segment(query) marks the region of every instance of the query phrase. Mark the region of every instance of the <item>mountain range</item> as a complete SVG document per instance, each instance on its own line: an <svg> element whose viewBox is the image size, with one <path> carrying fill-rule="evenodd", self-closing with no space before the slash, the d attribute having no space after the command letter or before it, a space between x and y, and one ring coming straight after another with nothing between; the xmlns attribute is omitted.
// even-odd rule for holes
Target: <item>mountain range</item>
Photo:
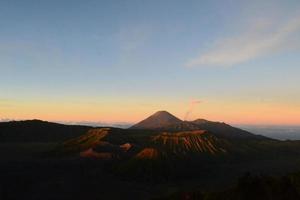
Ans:
<svg viewBox="0 0 300 200"><path fill-rule="evenodd" d="M259 160L280 159L292 158L300 155L300 146L299 142L295 141L284 142L259 135L253 134L247 131L234 127L222 122L214 122L202 119L191 121L183 121L166 111L159 111L127 129L113 128L94 128L90 130L85 134L66 141L58 148L54 152L59 155L77 155L82 158L85 158L116 162L113 168L114 173L120 174L127 177L138 179L168 179L176 174L185 177L190 176L198 170L204 167L226 162L239 163L248 162L252 163ZM191 166L189 171L184 170L186 165Z"/></svg>
<svg viewBox="0 0 300 200"><path fill-rule="evenodd" d="M214 122L203 119L197 119L193 121L183 121L166 111L158 111L149 117L134 125L129 129L150 130L170 131L175 132L180 131L205 130L209 131L218 137L230 139L253 139L258 140L271 139L260 135L256 135L244 130L237 128L231 126L225 123L219 122Z"/></svg>
<svg viewBox="0 0 300 200"><path fill-rule="evenodd" d="M256 135L242 129L236 128L224 123L218 122L214 122L202 119L198 119L193 121L183 121L166 111L158 111L149 117L127 129L118 129L127 132L135 132L138 130L141 132L147 131L158 132L166 131L171 132L192 131L197 130L205 130L210 132L216 136L221 138L232 139L249 139L260 140L271 139L263 136ZM62 142L83 135L89 130L102 127L97 127L77 125L68 125L44 121L38 120L33 120L16 121L4 122L0 122L0 143L7 142Z"/></svg>
<svg viewBox="0 0 300 200"><path fill-rule="evenodd" d="M126 129L110 127L96 127L72 125L66 125L38 120L4 122L0 123L0 146L2 150L0 168L5 176L1 184L8 190L15 187L21 192L19 196L27 193L23 189L23 185L30 185L31 193L43 196L45 192L57 196L61 196L56 192L59 187L66 189L61 194L68 195L76 190L83 195L81 199L85 199L87 194L93 194L90 196L102 196L105 192L105 197L118 196L114 193L116 184L125 190L121 194L128 194L127 199L131 199L132 188L130 184L137 188L135 195L142 191L148 195L153 190L148 191L149 183L162 184L168 183L164 189L171 188L174 183L191 185L198 182L202 184L200 189L213 187L222 182L226 184L249 171L254 172L282 173L287 172L298 167L300 162L300 141L281 141L255 134L222 122L215 122L203 119L199 119L191 121L184 121L166 111L159 111L131 127ZM26 152L30 159L22 160L16 157ZM20 182L19 186L15 186L18 177L23 177ZM105 187L99 189L100 182ZM5 162L4 157L11 162ZM163 191L156 191L157 195ZM26 184L21 183L26 179ZM83 182L87 184L82 187Z"/></svg>
<svg viewBox="0 0 300 200"><path fill-rule="evenodd" d="M58 144L49 154L59 156L74 156L80 158L99 159L97 160L110 161L114 160L119 163L114 169L125 174L137 173L136 169L143 169L147 170L155 168L155 170L168 168L168 173L170 167L175 164L179 166L183 163L192 163L196 166L201 164L223 160L237 160L258 159L299 155L299 145L297 141L289 141L285 142L254 134L244 130L234 127L222 122L214 122L203 119L199 119L192 121L183 121L166 111L159 111L127 129L108 127L94 127L71 125L65 125L37 120L13 122L6 122L0 123L0 139L1 143L28 142L54 142ZM144 167L140 167L144 162Z"/></svg>

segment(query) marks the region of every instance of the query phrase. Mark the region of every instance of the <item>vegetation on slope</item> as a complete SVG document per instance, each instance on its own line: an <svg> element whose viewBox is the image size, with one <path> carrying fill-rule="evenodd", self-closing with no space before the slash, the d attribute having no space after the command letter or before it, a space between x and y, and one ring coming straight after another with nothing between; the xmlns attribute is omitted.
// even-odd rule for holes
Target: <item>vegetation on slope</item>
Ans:
<svg viewBox="0 0 300 200"><path fill-rule="evenodd" d="M267 176L259 175L252 175L248 173L239 179L238 183L234 186L228 189L221 191L203 191L199 190L193 191L184 191L178 192L168 196L160 198L155 198L155 200L206 200L300 200L300 173L294 173L286 176L278 177Z"/></svg>

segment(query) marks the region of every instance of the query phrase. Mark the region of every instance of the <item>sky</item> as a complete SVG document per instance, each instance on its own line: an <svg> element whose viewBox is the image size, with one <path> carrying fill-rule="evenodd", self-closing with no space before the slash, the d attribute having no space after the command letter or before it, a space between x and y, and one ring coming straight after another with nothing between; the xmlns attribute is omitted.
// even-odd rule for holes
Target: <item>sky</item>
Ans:
<svg viewBox="0 0 300 200"><path fill-rule="evenodd" d="M180 0L126 0L88 0L84 1L74 0L28 0L24 1L10 0L1 0L0 8L0 119L39 119L51 121L84 121L125 122L134 123L159 110L167 110L182 119L191 120L199 118L236 124L300 125L300 0L223 0Z"/></svg>

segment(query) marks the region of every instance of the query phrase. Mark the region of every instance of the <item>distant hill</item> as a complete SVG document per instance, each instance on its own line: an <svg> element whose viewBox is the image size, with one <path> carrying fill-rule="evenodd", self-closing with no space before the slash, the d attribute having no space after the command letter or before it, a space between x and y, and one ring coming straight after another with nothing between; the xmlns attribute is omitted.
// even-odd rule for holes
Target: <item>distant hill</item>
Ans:
<svg viewBox="0 0 300 200"><path fill-rule="evenodd" d="M250 132L257 134L263 135L267 137L269 137L280 140L300 140L300 126L290 125L292 126L286 125L239 125L239 127Z"/></svg>
<svg viewBox="0 0 300 200"><path fill-rule="evenodd" d="M195 125L200 129L207 130L211 132L216 136L221 138L234 139L255 139L260 140L271 139L264 136L254 134L239 128L234 127L222 122L214 122L202 119L199 119L189 122Z"/></svg>
<svg viewBox="0 0 300 200"><path fill-rule="evenodd" d="M27 120L25 121L18 121L4 122L0 122L0 143L16 142L20 143L33 142L61 142L71 138L77 137L83 134L92 127L87 126L71 125L66 125L38 120Z"/></svg>
<svg viewBox="0 0 300 200"><path fill-rule="evenodd" d="M155 113L149 117L134 125L129 129L152 130L169 131L174 132L198 130L206 130L210 132L214 135L221 138L230 139L239 139L237 140L244 139L264 140L271 139L260 135L256 135L249 132L229 125L225 123L219 122L214 122L203 119L199 119L192 121L183 121L171 114L166 111L160 111Z"/></svg>

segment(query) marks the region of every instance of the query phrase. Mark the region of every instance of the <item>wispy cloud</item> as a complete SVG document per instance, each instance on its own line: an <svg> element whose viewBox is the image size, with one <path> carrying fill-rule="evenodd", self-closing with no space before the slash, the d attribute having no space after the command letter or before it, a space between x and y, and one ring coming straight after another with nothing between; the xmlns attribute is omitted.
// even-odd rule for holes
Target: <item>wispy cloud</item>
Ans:
<svg viewBox="0 0 300 200"><path fill-rule="evenodd" d="M256 20L255 25L251 26L248 30L244 30L241 34L233 36L220 39L216 41L212 48L191 59L186 62L186 67L207 66L231 66L249 61L262 56L269 55L276 52L283 51L294 46L295 46L295 38L299 44L300 22L300 16L296 16L281 23L275 22L271 22L267 23L260 21ZM294 36L298 33L298 37Z"/></svg>

